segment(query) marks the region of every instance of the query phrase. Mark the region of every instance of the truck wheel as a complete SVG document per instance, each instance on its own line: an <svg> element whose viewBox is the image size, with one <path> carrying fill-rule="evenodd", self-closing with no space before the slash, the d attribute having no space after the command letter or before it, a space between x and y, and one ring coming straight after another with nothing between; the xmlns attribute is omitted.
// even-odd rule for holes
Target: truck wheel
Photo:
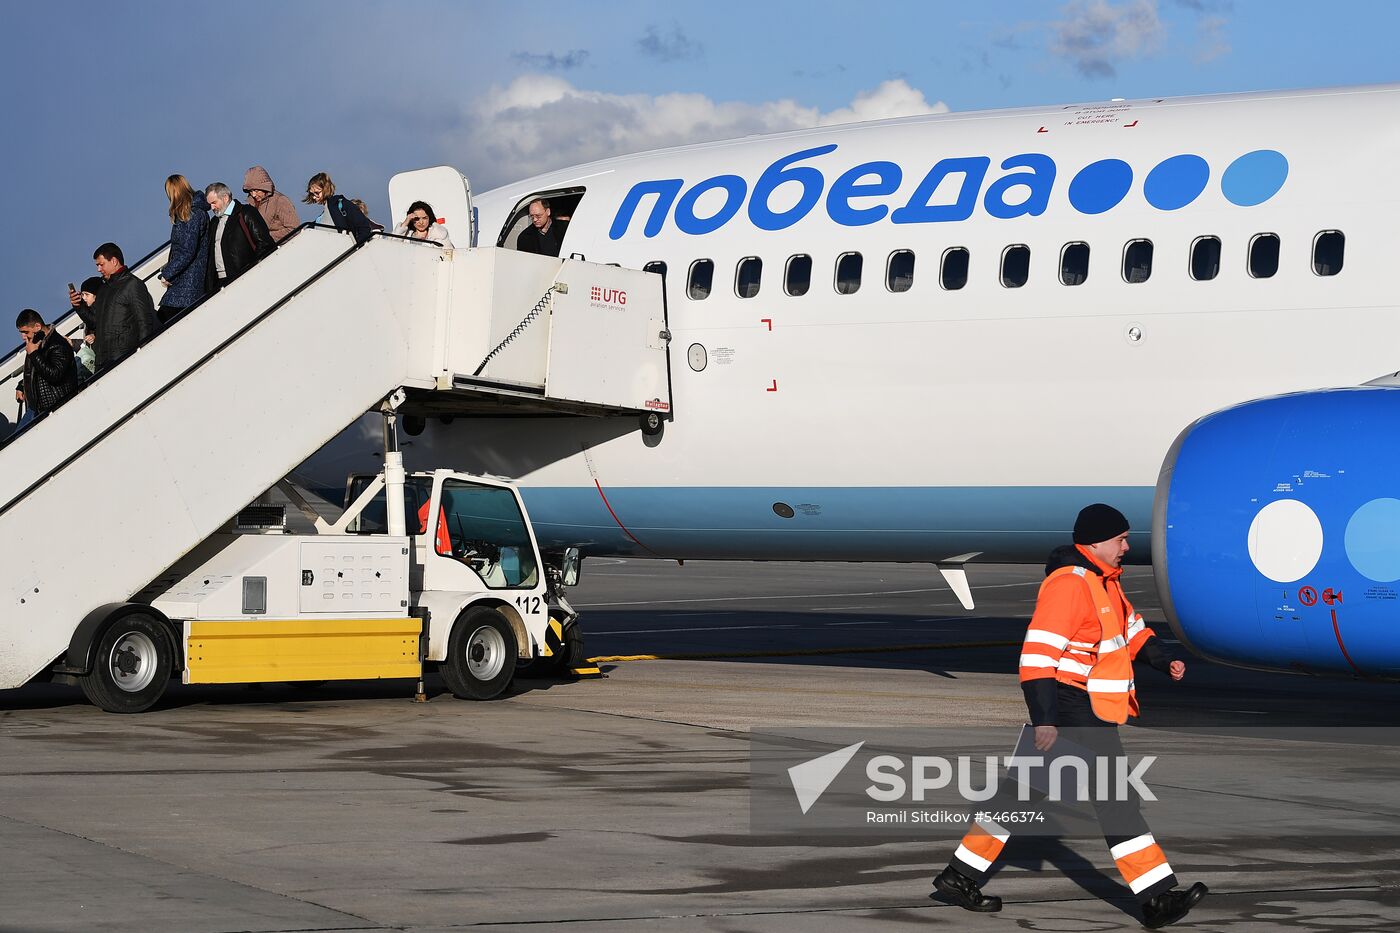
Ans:
<svg viewBox="0 0 1400 933"><path fill-rule="evenodd" d="M509 623L501 613L489 607L474 607L466 611L458 620L449 639L448 654L440 669L444 681L453 694L460 699L485 700L495 698L505 690L515 673L517 655L516 640Z"/></svg>
<svg viewBox="0 0 1400 933"><path fill-rule="evenodd" d="M173 651L166 629L148 614L131 614L123 617L108 627L97 644L91 673L81 677L81 687L90 702L107 712L134 713L145 711L157 702L166 690L173 668Z"/></svg>

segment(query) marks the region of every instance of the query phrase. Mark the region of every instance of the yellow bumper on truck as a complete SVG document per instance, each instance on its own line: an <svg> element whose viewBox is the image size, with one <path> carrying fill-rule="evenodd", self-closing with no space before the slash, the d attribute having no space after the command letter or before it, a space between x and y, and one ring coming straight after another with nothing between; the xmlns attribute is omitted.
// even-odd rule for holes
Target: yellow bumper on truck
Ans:
<svg viewBox="0 0 1400 933"><path fill-rule="evenodd" d="M421 677L421 619L406 619L210 621L189 621L184 683L203 684L414 678Z"/></svg>

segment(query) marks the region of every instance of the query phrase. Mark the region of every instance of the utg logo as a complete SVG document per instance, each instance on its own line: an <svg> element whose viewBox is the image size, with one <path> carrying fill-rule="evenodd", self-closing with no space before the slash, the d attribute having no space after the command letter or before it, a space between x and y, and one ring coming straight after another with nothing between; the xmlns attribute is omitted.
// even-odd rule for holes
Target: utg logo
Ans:
<svg viewBox="0 0 1400 933"><path fill-rule="evenodd" d="M595 305L606 305L625 306L627 298L625 290L605 288L596 285L591 287L590 298L591 303Z"/></svg>

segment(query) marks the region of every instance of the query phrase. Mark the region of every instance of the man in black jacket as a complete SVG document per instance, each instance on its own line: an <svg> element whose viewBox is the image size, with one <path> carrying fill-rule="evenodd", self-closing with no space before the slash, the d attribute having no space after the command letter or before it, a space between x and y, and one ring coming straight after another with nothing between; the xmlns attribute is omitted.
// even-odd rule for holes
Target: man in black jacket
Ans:
<svg viewBox="0 0 1400 933"><path fill-rule="evenodd" d="M24 342L25 358L21 387L16 392L16 400L24 403L31 415L46 413L55 409L75 394L77 387L77 373L71 344L55 330L44 322L41 315L31 309L25 309L17 316L16 325Z"/></svg>
<svg viewBox="0 0 1400 933"><path fill-rule="evenodd" d="M556 220L553 216L551 204L547 199L535 199L526 208L531 223L517 236L517 250L557 257L560 253L567 224L562 218Z"/></svg>
<svg viewBox="0 0 1400 933"><path fill-rule="evenodd" d="M96 329L93 348L98 371L110 367L132 353L159 329L153 300L145 284L125 267L123 253L117 245L109 242L98 247L94 254L96 268L106 281L93 309L92 316Z"/></svg>
<svg viewBox="0 0 1400 933"><path fill-rule="evenodd" d="M206 197L213 211L212 234L209 238L209 257L206 266L206 293L211 295L246 271L276 248L263 218L257 210L234 199L228 186L222 183L213 183L206 188Z"/></svg>

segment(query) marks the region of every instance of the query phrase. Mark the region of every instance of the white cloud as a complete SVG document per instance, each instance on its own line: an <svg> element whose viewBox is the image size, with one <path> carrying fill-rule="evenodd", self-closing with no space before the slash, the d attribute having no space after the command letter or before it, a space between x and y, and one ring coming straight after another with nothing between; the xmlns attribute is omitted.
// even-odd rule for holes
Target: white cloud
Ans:
<svg viewBox="0 0 1400 933"><path fill-rule="evenodd" d="M942 101L930 105L922 92L906 83L902 78L884 81L874 89L858 93L849 106L837 109L822 116L817 125L825 126L856 122L865 122L918 114L947 112L949 108Z"/></svg>
<svg viewBox="0 0 1400 933"><path fill-rule="evenodd" d="M1050 45L1050 51L1069 60L1079 72L1088 77L1112 77L1116 75L1116 64L1124 60L1151 53L1161 46L1166 31L1159 17L1156 0L1137 0L1116 4L1101 0L1073 0L1061 8L1061 19L1050 24L1054 32Z"/></svg>
<svg viewBox="0 0 1400 933"><path fill-rule="evenodd" d="M459 130L442 141L457 163L474 167L473 184L479 190L552 169L633 152L764 133L948 111L942 101L932 102L902 79L890 80L856 95L849 105L827 112L786 99L754 103L713 100L699 93L618 94L582 89L557 76L530 74L491 90L470 105Z"/></svg>

